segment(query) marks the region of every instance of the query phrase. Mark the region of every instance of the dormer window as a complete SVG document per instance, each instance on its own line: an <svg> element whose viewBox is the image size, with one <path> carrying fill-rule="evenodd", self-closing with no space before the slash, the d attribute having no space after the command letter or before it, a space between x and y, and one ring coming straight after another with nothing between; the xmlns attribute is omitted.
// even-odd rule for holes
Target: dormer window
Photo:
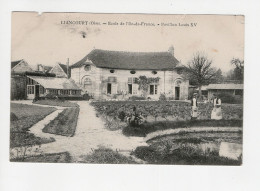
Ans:
<svg viewBox="0 0 260 191"><path fill-rule="evenodd" d="M91 70L91 66L89 65L87 65L84 67L85 71L90 71Z"/></svg>
<svg viewBox="0 0 260 191"><path fill-rule="evenodd" d="M183 69L178 69L177 72L177 74L181 75L182 73L183 75Z"/></svg>

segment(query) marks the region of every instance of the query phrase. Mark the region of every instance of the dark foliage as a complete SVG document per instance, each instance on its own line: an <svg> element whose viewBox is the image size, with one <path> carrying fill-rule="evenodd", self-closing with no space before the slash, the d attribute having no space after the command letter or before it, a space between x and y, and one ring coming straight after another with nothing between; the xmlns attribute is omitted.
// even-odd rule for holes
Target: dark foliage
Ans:
<svg viewBox="0 0 260 191"><path fill-rule="evenodd" d="M243 103L243 98L240 96L236 96L226 93L221 93L219 94L218 95L220 99L221 99L222 103L239 104Z"/></svg>
<svg viewBox="0 0 260 191"><path fill-rule="evenodd" d="M143 147L137 147L133 154L137 157L143 160L144 160L150 164L167 164L188 165L237 165L235 166L240 165L242 164L242 160L234 160L219 156L218 153L212 152L208 155L202 155L191 148L187 147L188 148L183 148L177 149L171 152L170 151L166 152L159 152L153 147L141 146Z"/></svg>

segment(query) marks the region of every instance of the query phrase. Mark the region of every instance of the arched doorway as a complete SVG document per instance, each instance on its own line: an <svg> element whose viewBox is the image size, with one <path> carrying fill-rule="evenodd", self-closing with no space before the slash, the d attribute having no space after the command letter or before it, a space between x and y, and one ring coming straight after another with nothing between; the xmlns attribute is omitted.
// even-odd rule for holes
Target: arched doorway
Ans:
<svg viewBox="0 0 260 191"><path fill-rule="evenodd" d="M175 90L174 88L175 94L175 100L179 100L181 96L181 88L182 80L180 79L176 79L178 80L175 80L174 86Z"/></svg>
<svg viewBox="0 0 260 191"><path fill-rule="evenodd" d="M90 95L94 94L93 93L93 83L91 79L91 77L90 79L87 75L86 77L83 77L82 80L82 85L84 92Z"/></svg>

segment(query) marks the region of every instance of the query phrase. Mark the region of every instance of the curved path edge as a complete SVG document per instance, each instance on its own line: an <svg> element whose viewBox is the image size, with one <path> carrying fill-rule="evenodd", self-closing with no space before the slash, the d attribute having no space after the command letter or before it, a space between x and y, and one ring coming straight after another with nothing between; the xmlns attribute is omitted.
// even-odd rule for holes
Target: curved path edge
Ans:
<svg viewBox="0 0 260 191"><path fill-rule="evenodd" d="M182 133L186 133L203 132L238 132L243 130L242 127L193 127L189 128L184 128L170 129L158 131L147 134L147 136L143 139L146 141L148 141L154 138L162 136L171 135Z"/></svg>

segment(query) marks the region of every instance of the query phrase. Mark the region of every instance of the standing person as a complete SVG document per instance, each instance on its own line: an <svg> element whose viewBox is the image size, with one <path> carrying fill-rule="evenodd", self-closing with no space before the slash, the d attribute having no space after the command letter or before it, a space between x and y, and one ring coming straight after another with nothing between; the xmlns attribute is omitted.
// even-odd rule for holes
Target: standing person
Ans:
<svg viewBox="0 0 260 191"><path fill-rule="evenodd" d="M193 94L193 97L191 101L192 113L192 118L190 119L194 120L197 119L198 113L198 107L196 106L198 106L197 102L197 98L196 94Z"/></svg>
<svg viewBox="0 0 260 191"><path fill-rule="evenodd" d="M211 119L218 120L222 119L221 103L221 99L217 96L219 95L214 94L213 105L214 106L211 114Z"/></svg>

